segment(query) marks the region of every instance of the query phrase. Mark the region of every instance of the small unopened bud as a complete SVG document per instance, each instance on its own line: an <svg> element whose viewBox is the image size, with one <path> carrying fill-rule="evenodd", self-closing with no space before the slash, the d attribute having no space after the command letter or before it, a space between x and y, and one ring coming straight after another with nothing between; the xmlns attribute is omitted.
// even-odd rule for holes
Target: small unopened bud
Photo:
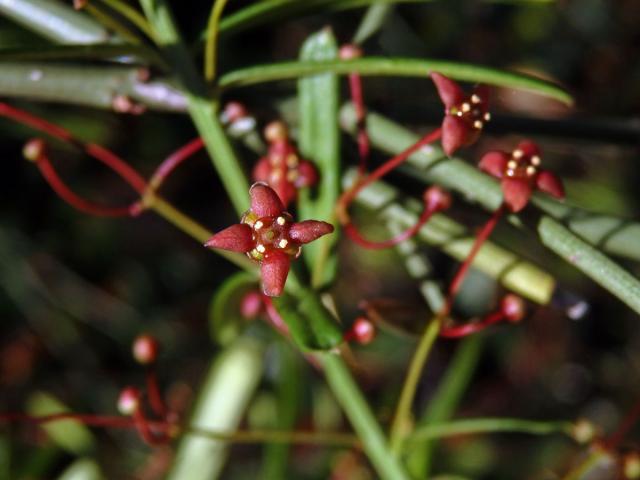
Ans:
<svg viewBox="0 0 640 480"><path fill-rule="evenodd" d="M424 191L423 199L427 208L432 211L441 210L445 210L451 207L452 200L451 196L448 192L437 186L433 186Z"/></svg>
<svg viewBox="0 0 640 480"><path fill-rule="evenodd" d="M119 412L123 415L132 415L139 407L140 396L140 392L136 388L132 387L127 387L122 390L118 399L117 407Z"/></svg>
<svg viewBox="0 0 640 480"><path fill-rule="evenodd" d="M88 0L73 0L73 8L76 10L80 10L84 8L88 3Z"/></svg>
<svg viewBox="0 0 640 480"><path fill-rule="evenodd" d="M365 317L357 317L351 328L345 336L345 340L352 340L362 345L366 345L372 342L376 335L376 329L373 323Z"/></svg>
<svg viewBox="0 0 640 480"><path fill-rule="evenodd" d="M630 452L623 457L623 470L624 478L629 480L636 479L640 478L640 454L637 452Z"/></svg>
<svg viewBox="0 0 640 480"><path fill-rule="evenodd" d="M247 110L244 105L236 101L232 101L226 104L221 114L221 120L223 123L230 124L235 122L242 118L248 116Z"/></svg>
<svg viewBox="0 0 640 480"><path fill-rule="evenodd" d="M28 160L36 163L44 152L46 146L44 140L40 138L35 138L30 140L24 145L23 150L23 154L24 158Z"/></svg>
<svg viewBox="0 0 640 480"><path fill-rule="evenodd" d="M263 302L262 297L260 293L256 291L250 291L245 294L241 300L240 307L240 313L244 319L251 320L257 317L261 312L263 308Z"/></svg>
<svg viewBox="0 0 640 480"><path fill-rule="evenodd" d="M273 121L266 126L264 132L265 139L269 142L272 143L286 140L288 136L287 126L282 121Z"/></svg>
<svg viewBox="0 0 640 480"><path fill-rule="evenodd" d="M586 444L592 441L597 433L595 427L592 422L586 419L579 419L573 426L571 430L571 435L573 439L577 442L581 444Z"/></svg>
<svg viewBox="0 0 640 480"><path fill-rule="evenodd" d="M516 323L520 321L524 316L526 309L524 300L520 297L514 294L508 294L502 299L501 304L501 310L504 315L506 320L512 323Z"/></svg>
<svg viewBox="0 0 640 480"><path fill-rule="evenodd" d="M139 363L143 365L148 365L154 363L158 357L159 345L156 339L150 335L146 334L142 334L136 338L133 344L132 349L134 359Z"/></svg>
<svg viewBox="0 0 640 480"><path fill-rule="evenodd" d="M339 58L343 60L349 60L358 58L362 57L363 52L361 48L355 45L351 44L346 44L341 47L339 51Z"/></svg>

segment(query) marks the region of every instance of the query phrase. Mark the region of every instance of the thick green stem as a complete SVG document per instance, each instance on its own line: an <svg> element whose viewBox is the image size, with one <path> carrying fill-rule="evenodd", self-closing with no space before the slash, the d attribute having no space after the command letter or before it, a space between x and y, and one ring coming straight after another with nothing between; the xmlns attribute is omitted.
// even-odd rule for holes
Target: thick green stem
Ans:
<svg viewBox="0 0 640 480"><path fill-rule="evenodd" d="M198 131L204 142L215 167L236 210L240 214L248 209L248 194L249 184L217 117L217 103L207 97L205 84L197 72L189 53L184 44L173 19L167 0L140 0L146 15L154 31L156 40L163 49L184 89L189 112Z"/></svg>
<svg viewBox="0 0 640 480"><path fill-rule="evenodd" d="M413 427L413 423L411 413L411 409L419 381L431 350L440 330L440 323L439 319L434 319L429 322L414 353L401 393L392 425L390 431L390 444L391 452L398 457L404 439Z"/></svg>
<svg viewBox="0 0 640 480"><path fill-rule="evenodd" d="M409 478L397 459L392 456L383 433L361 392L343 361L338 355L331 353L315 354L322 363L327 381L332 391L362 442L364 450L382 480L400 480Z"/></svg>

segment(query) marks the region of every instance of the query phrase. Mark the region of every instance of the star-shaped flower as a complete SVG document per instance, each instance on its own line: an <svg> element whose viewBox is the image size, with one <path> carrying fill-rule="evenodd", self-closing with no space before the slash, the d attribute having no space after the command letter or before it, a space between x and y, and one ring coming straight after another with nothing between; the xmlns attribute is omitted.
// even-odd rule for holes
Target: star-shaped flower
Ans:
<svg viewBox="0 0 640 480"><path fill-rule="evenodd" d="M491 118L488 109L489 88L481 85L475 87L471 95L467 95L457 83L441 74L434 72L431 77L436 86L439 95L445 106L445 116L442 123L442 143L443 149L447 155L452 155L458 148L471 145L477 140L485 124Z"/></svg>
<svg viewBox="0 0 640 480"><path fill-rule="evenodd" d="M286 212L283 203L273 189L263 183L256 183L250 188L251 207L242 217L240 223L231 226L215 234L205 243L206 247L246 253L249 258L261 264L261 277L265 296L278 296L282 293L290 267L291 260L297 258L301 252L301 246L333 231L334 227L330 224L322 221L310 220L294 223L290 214Z"/></svg>
<svg viewBox="0 0 640 480"><path fill-rule="evenodd" d="M258 161L253 171L253 177L255 181L266 183L274 189L286 207L297 198L299 189L312 186L318 181L318 175L316 169L312 163L299 157L296 149L290 141L286 127L282 122L276 121L269 124L265 129L265 137L269 143L268 153Z"/></svg>
<svg viewBox="0 0 640 480"><path fill-rule="evenodd" d="M539 190L559 199L564 199L564 190L561 180L552 173L540 168L541 162L540 151L537 145L529 140L520 142L515 150L511 153L500 151L487 152L482 158L479 164L480 169L501 180L504 202L512 212L518 212L526 206L534 190Z"/></svg>

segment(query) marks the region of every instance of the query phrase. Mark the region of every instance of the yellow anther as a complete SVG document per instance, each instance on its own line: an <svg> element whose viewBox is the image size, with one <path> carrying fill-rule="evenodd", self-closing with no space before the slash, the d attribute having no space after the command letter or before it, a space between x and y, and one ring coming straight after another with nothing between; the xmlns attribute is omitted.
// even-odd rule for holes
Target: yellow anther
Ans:
<svg viewBox="0 0 640 480"><path fill-rule="evenodd" d="M262 228L263 226L264 225L262 221L257 221L254 225L254 230L258 230Z"/></svg>
<svg viewBox="0 0 640 480"><path fill-rule="evenodd" d="M286 221L284 217L280 216L278 218L277 216L276 223L279 225L285 225Z"/></svg>
<svg viewBox="0 0 640 480"><path fill-rule="evenodd" d="M477 94L473 94L471 97L471 102L475 104L477 104L481 103L481 99Z"/></svg>
<svg viewBox="0 0 640 480"><path fill-rule="evenodd" d="M260 244L259 243L256 247L256 250L260 253L265 253L266 249L264 245Z"/></svg>
<svg viewBox="0 0 640 480"><path fill-rule="evenodd" d="M475 120L473 124L474 128L478 129L482 129L483 127L483 122L479 120Z"/></svg>
<svg viewBox="0 0 640 480"><path fill-rule="evenodd" d="M278 246L283 249L287 247L288 243L289 242L285 239L283 239L279 241Z"/></svg>
<svg viewBox="0 0 640 480"><path fill-rule="evenodd" d="M532 156L530 161L532 165L537 167L538 166L541 164L541 160L539 156L537 155L533 155L535 156Z"/></svg>

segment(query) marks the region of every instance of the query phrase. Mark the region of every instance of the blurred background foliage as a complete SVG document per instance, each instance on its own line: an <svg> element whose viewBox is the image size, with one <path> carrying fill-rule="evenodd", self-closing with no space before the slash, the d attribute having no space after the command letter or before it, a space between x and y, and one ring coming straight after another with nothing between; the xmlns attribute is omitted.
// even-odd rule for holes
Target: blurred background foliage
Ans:
<svg viewBox="0 0 640 480"><path fill-rule="evenodd" d="M50 411L58 403L78 412L112 413L120 387L142 382L142 372L130 357L130 342L140 331L152 332L161 342L160 376L170 402L180 412L188 412L211 359L221 348L209 335L209 303L215 290L237 269L150 213L135 219L98 219L79 214L56 197L33 166L21 158L22 144L33 132L2 119L0 150L3 168L0 180L0 411ZM634 0L492 1L457 0L398 5L379 32L364 45L368 55L441 58L525 71L561 82L577 99L574 109L532 95L502 91L496 92L495 115L480 143L465 153L470 162L496 146L509 150L519 136L527 135L542 144L546 164L565 178L570 202L595 211L637 218L640 171L637 167L640 96L640 3ZM482 334L474 376L462 398L456 415L572 420L585 415L610 432L639 393L640 338L636 315L570 266L561 263L527 234L502 226L493 238L553 272L562 287L590 303L589 314L572 322L558 306L535 307L523 324ZM161 478L171 460L172 448L149 449L132 431L68 431L63 441L49 441L40 429L16 425L0 430L0 478ZM242 424L246 427L274 428L289 406L294 427L334 430L349 428L320 376L261 322L248 326L267 346L260 384ZM197 135L187 115L149 111L142 115L128 115L82 107L17 100L12 103L66 127L82 138L108 146L148 175L165 155ZM556 478L550 472L565 472L580 451L563 437L533 437L509 434L453 438L439 443L434 472L454 472L468 478ZM340 42L348 42L363 14L363 8L279 19L221 38L219 71L297 58L301 43L312 33L329 24ZM392 299L423 320L429 312L394 250L369 253L342 239L338 280L332 291L345 325L357 315L360 299ZM356 349L354 365L358 379L383 424L389 421L415 339L384 330L372 345ZM199 154L174 174L162 189L166 196L213 231L236 221L235 213L204 153ZM442 108L428 79L364 78L367 105L414 129L437 123ZM134 199L128 189L110 172L65 147L55 146L53 155L62 175L79 192L95 200L120 204ZM375 478L355 452L299 445L291 450L283 478L328 479L334 470L351 473L333 478ZM243 101L263 126L295 95L296 82L288 81L229 91L224 99ZM221 478L267 478L264 446L235 446ZM172 2L177 18L197 57L208 13L207 2ZM418 405L426 405L459 343L441 341L420 384ZM485 310L501 288L482 274L474 274L466 285L460 308L468 313ZM49 42L0 16L0 48L37 48ZM453 215L468 226L481 225L487 214L459 201ZM430 254L437 277L450 278L456 265L436 250L419 247ZM397 174L390 180L407 192L419 193L420 186ZM239 143L237 149L249 171L257 156ZM345 140L343 163L357 162L354 144ZM229 1L225 15L252 3L248 0ZM372 225L376 220L363 210L357 221ZM638 264L624 263L636 275ZM281 384L299 386L286 393ZM287 116L295 128L296 114ZM401 314L390 311L392 322Z"/></svg>

